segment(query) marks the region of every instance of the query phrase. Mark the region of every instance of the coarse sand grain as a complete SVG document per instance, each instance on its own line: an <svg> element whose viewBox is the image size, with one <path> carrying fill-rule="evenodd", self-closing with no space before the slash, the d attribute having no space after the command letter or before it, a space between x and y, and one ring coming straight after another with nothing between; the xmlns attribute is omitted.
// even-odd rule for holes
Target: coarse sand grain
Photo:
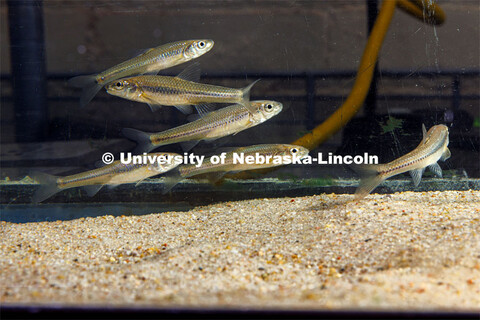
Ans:
<svg viewBox="0 0 480 320"><path fill-rule="evenodd" d="M308 309L441 310L480 310L480 191L445 191L441 192L410 192L382 195L374 194L359 202L353 200L353 196L330 194L293 198L260 199L214 204L184 212L170 212L137 216L104 216L66 221L28 223L20 224L1 222L0 293L2 305L42 305L55 303L62 305L171 307Z"/></svg>

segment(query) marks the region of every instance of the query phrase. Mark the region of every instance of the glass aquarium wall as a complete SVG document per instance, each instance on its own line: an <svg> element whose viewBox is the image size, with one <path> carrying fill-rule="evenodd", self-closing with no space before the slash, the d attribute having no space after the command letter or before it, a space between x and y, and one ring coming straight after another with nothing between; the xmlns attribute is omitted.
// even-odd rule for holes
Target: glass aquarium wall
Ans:
<svg viewBox="0 0 480 320"><path fill-rule="evenodd" d="M2 203L31 203L38 187L34 180L35 173L63 176L86 172L100 167L105 153L120 161L122 153L165 152L209 157L241 147L264 144L293 144L309 148L310 161L257 170L233 167L213 177L182 179L172 189L163 171L159 175L140 178L144 183L129 182L112 189L104 188L92 198L79 187L62 190L43 200L47 202L135 202L140 201L195 202L197 192L208 192L205 202L280 194L296 195L320 192L354 192L359 176L350 164L355 156L371 155L380 163L387 163L413 150L422 140L422 123L427 129L440 124L448 126L450 158L441 164L444 179L430 179L436 176L427 172L419 187L413 184L406 173L393 177L398 183L385 182L377 191L472 189L471 178L479 178L479 121L478 6L473 2L442 1L435 7L424 9L425 15L415 16L400 5L389 21L376 23L381 5L375 1L317 1L273 2L161 1L8 1L2 3L1 87ZM135 99L107 87L119 79L147 74L173 78L186 70L188 80L207 85L222 86L240 91L259 79L249 90L250 101L277 101L283 108L273 116L217 134L207 133L190 137L190 142L154 143L144 148L145 138L137 132L158 133L203 119L205 124L215 120L203 117L206 111L217 111L240 101L226 99L171 102L137 91ZM117 68L129 69L149 49L184 40L209 40L208 50L149 71L144 69L108 77ZM67 80L80 75L94 75L85 83ZM102 74L108 76L102 83L97 83ZM129 134L124 128L139 130Z"/></svg>
<svg viewBox="0 0 480 320"><path fill-rule="evenodd" d="M52 318L69 313L78 317L174 315L250 316L308 315L329 317L392 316L437 315L478 317L480 269L480 19L479 1L459 0L312 1L8 0L0 2L0 311L3 316Z"/></svg>

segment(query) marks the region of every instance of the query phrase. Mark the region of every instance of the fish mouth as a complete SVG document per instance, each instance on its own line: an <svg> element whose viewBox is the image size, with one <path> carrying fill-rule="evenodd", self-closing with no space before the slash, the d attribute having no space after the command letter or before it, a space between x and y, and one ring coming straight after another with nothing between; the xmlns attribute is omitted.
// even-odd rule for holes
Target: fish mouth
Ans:
<svg viewBox="0 0 480 320"><path fill-rule="evenodd" d="M214 45L214 41L210 39L206 40L206 47L205 52L206 52L210 51L213 47Z"/></svg>
<svg viewBox="0 0 480 320"><path fill-rule="evenodd" d="M309 150L305 148L300 146L296 146L297 150L298 148L298 153L296 155L299 159L303 159L307 157L308 156L310 151Z"/></svg>
<svg viewBox="0 0 480 320"><path fill-rule="evenodd" d="M113 89L112 88L111 86L113 85L109 84L105 86L105 91L110 94L112 94Z"/></svg>

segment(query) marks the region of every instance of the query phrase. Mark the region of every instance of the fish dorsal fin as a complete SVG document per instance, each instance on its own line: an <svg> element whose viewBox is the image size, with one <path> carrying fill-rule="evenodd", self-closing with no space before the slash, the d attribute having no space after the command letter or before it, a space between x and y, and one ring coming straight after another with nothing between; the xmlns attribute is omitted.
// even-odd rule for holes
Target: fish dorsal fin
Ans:
<svg viewBox="0 0 480 320"><path fill-rule="evenodd" d="M412 170L409 172L412 177L415 187L417 187L420 183L422 177L423 171L424 173L424 168L422 168L418 169Z"/></svg>
<svg viewBox="0 0 480 320"><path fill-rule="evenodd" d="M143 55L146 54L154 49L155 48L145 48L147 49L143 48L145 49L141 49L135 50L134 49L133 54L132 58L138 57Z"/></svg>
<svg viewBox="0 0 480 320"><path fill-rule="evenodd" d="M188 81L197 82L200 80L200 76L201 72L199 63L194 63L187 67L179 74L175 77L177 78Z"/></svg>
<svg viewBox="0 0 480 320"><path fill-rule="evenodd" d="M87 185L89 186L84 186L83 188L86 192L88 195L88 196L92 197L104 186L102 185Z"/></svg>
<svg viewBox="0 0 480 320"><path fill-rule="evenodd" d="M205 116L205 115L214 110L214 108L213 104L208 103L204 103L204 104L195 105L195 107L198 113L201 117Z"/></svg>
<svg viewBox="0 0 480 320"><path fill-rule="evenodd" d="M451 157L451 153L449 149L447 147L446 149L442 155L440 159L440 160L445 161Z"/></svg>
<svg viewBox="0 0 480 320"><path fill-rule="evenodd" d="M427 131L425 126L423 123L422 126L423 137L422 141L425 141L427 135Z"/></svg>
<svg viewBox="0 0 480 320"><path fill-rule="evenodd" d="M429 170L435 174L438 177L442 178L442 170L438 163L431 164L433 165L428 166Z"/></svg>

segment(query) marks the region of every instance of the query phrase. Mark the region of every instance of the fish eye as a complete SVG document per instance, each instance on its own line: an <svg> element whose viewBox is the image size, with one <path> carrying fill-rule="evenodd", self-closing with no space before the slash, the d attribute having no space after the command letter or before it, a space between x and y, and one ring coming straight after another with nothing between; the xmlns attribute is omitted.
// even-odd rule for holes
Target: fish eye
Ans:
<svg viewBox="0 0 480 320"><path fill-rule="evenodd" d="M198 44L198 47L201 49L203 49L206 45L204 41L200 41Z"/></svg>
<svg viewBox="0 0 480 320"><path fill-rule="evenodd" d="M100 78L103 82L105 79L105 77L103 76Z"/></svg>
<svg viewBox="0 0 480 320"><path fill-rule="evenodd" d="M292 154L296 154L298 151L298 149L296 148L292 148L291 151Z"/></svg>
<svg viewBox="0 0 480 320"><path fill-rule="evenodd" d="M123 86L122 82L117 82L116 84L115 82L115 86L117 89L121 89Z"/></svg>
<svg viewBox="0 0 480 320"><path fill-rule="evenodd" d="M273 105L271 104L267 104L265 107L265 109L269 111L273 109Z"/></svg>

